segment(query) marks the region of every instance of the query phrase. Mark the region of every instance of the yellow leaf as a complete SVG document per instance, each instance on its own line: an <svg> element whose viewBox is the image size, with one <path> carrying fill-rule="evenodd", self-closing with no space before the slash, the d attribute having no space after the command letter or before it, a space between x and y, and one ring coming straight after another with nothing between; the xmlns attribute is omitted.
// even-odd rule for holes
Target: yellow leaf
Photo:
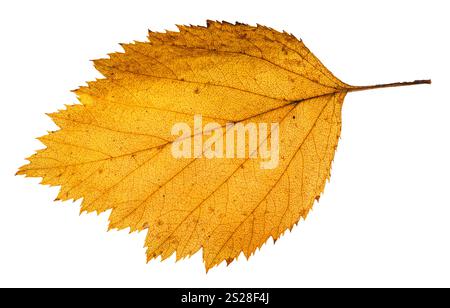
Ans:
<svg viewBox="0 0 450 308"><path fill-rule="evenodd" d="M58 200L82 199L82 211L110 212L110 228L129 229L133 232L148 229L146 242L148 261L160 255L164 259L175 253L178 259L190 256L203 248L203 256L207 270L223 261L230 263L242 252L248 258L271 237L276 239L306 216L322 192L328 178L341 128L341 110L344 97L348 92L381 87L426 83L422 81L363 87L351 87L334 77L304 45L292 35L278 32L268 27L214 22L208 22L208 26L179 26L179 32L149 33L149 41L123 45L124 53L111 54L110 58L95 61L95 66L105 77L75 91L80 103L50 115L61 130L39 138L47 147L29 158L30 163L19 170L18 174L43 178L42 184L61 186ZM245 155L229 157L222 153L223 145L238 147L238 138L220 144L233 125L258 125L263 123L278 124L278 129L259 135L253 151L249 133L244 139ZM262 156L262 145L278 148L276 166L264 168L268 158ZM183 140L172 132L178 123L194 129ZM173 155L176 140L187 142L187 155L179 157ZM202 126L209 123L217 123L213 134ZM200 115L203 124L195 129L195 121ZM209 135L216 136L206 143Z"/></svg>

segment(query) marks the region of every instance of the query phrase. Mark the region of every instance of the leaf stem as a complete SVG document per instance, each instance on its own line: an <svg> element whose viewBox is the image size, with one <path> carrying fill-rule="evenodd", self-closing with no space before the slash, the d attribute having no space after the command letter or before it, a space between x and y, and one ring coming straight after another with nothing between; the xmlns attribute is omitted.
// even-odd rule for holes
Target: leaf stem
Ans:
<svg viewBox="0 0 450 308"><path fill-rule="evenodd" d="M352 92L369 90L383 88L398 87L415 85L424 84L431 84L431 80L429 79L427 80L417 80L409 82L399 82L383 84L374 85L366 86L360 86L348 89L348 92Z"/></svg>

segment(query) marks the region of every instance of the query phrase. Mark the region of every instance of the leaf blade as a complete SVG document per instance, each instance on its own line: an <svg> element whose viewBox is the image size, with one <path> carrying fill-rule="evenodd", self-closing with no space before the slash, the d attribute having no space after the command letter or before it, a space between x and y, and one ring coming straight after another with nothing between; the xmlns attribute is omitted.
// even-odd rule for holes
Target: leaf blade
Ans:
<svg viewBox="0 0 450 308"><path fill-rule="evenodd" d="M110 229L149 230L146 241L148 260L161 256L164 260L176 252L178 259L189 257L203 247L205 264L207 270L224 261L231 262L242 252L248 258L272 236L275 240L306 215L322 191L329 174L341 127L340 111L346 93L354 88L338 80L310 52L303 43L292 36L266 27L209 22L208 27L180 26L178 33L150 33L150 42L123 45L125 53L110 55L110 59L97 60L94 65L105 77L75 91L81 103L50 115L61 129L40 139L47 147L30 158L30 164L22 167L17 174L43 178L43 184L60 185L59 200L82 199L82 211L104 212L111 209ZM179 122L185 122L192 126L194 114L202 114L205 121L214 121L224 128L228 122L239 123L280 123L282 160L279 167L272 171L256 168L261 159L175 159L171 157L170 146L176 138L170 134L170 127ZM302 178L295 174L302 169Z"/></svg>

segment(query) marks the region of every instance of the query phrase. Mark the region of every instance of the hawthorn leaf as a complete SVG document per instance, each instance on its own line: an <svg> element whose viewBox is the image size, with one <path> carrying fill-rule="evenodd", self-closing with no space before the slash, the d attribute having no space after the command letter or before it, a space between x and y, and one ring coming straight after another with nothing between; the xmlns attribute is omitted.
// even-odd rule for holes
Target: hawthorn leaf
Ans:
<svg viewBox="0 0 450 308"><path fill-rule="evenodd" d="M207 26L178 26L179 32L149 33L149 41L122 45L124 52L111 54L108 58L94 61L95 66L105 77L75 91L80 102L50 115L60 129L38 139L47 147L29 158L29 163L21 168L17 174L41 178L44 185L60 186L58 200L82 199L81 211L102 213L110 210L110 229L128 229L132 232L147 230L146 244L148 261L158 257L165 259L176 253L177 260L190 256L202 249L207 271L225 260L229 264L242 253L248 258L270 238L277 239L306 216L323 191L330 172L341 129L341 111L344 98L350 92L377 88L429 83L429 80L360 87L351 86L337 79L308 49L301 41L290 34L259 25L255 27L244 24L208 21ZM276 132L270 129L250 145L250 132L242 145L250 150L242 156L227 157L221 154L225 137L231 127L263 124L278 124ZM173 156L173 145L180 138L173 134L173 127L182 122L185 127L194 127L200 116L203 124L214 123L214 132L200 129L188 131L179 146L188 144L187 155ZM261 168L268 159L260 154L263 145L268 146L277 146L278 159L275 168ZM238 139L228 139L225 145L238 147ZM197 152L188 156L197 141ZM203 143L211 134L217 139ZM277 133L278 145L272 139Z"/></svg>

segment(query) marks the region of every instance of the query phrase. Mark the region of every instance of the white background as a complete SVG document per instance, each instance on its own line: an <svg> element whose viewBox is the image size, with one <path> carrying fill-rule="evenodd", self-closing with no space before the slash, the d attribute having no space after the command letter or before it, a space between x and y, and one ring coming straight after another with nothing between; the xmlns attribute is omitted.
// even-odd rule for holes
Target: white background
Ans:
<svg viewBox="0 0 450 308"><path fill-rule="evenodd" d="M450 276L449 125L450 102L448 96L449 42L448 1L376 1L372 3L360 1L192 1L78 1L2 1L0 5L0 72L1 124L0 215L0 286L86 287L371 287L450 286ZM361 85L432 78L434 84L348 94L344 105L342 136L333 166L332 177L321 199L308 218L274 245L271 241L248 261L243 257L229 267L222 265L206 274L199 253L190 259L175 263L174 259L145 263L144 233L129 235L124 231L107 232L107 215L78 215L79 203L53 203L58 189L38 185L39 180L13 176L19 167L27 162L23 159L42 146L34 138L56 128L44 114L75 102L75 96L69 91L99 76L89 61L121 49L118 43L146 39L147 30L175 30L175 24L205 24L206 19L259 23L290 32L301 38L334 74L347 83Z"/></svg>

